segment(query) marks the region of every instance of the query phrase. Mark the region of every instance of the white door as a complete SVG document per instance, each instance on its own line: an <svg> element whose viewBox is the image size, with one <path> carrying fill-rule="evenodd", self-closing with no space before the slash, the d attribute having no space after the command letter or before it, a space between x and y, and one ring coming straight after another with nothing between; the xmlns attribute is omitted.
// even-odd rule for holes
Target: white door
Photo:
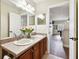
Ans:
<svg viewBox="0 0 79 59"><path fill-rule="evenodd" d="M69 59L76 59L76 39L75 41L76 37L76 21L75 23L76 19L75 16L76 18L76 11L75 4L76 6L75 1L76 0L70 0L70 15L69 28L69 39L70 37L69 42L69 46L70 48L69 53L70 51Z"/></svg>
<svg viewBox="0 0 79 59"><path fill-rule="evenodd" d="M9 15L9 36L11 37L15 36L12 34L15 33L17 34L15 35L20 35L21 22L21 16L15 13L10 13ZM11 30L13 33L10 32Z"/></svg>

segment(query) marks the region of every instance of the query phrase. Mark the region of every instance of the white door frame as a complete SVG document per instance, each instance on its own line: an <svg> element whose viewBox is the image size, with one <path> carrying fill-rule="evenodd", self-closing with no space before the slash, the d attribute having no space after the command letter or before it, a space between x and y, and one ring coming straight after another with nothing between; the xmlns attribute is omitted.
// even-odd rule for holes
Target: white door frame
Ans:
<svg viewBox="0 0 79 59"><path fill-rule="evenodd" d="M69 17L70 15L70 19L69 24L70 22L69 29L69 38L76 38L76 32L75 34L76 30L76 23L75 25L76 19L76 0L70 0L70 12ZM69 48L70 54L68 55L70 55L69 59L76 59L76 41L73 40L75 39L71 40L73 39L69 39L69 44L70 50Z"/></svg>
<svg viewBox="0 0 79 59"><path fill-rule="evenodd" d="M50 15L49 17L50 8L52 8L62 6L69 3L70 2L67 1L57 4L49 6L46 14L47 14L46 18L47 30L48 42L48 53L50 53L50 40L49 37L50 39L50 35L49 32L50 34L49 27L49 19Z"/></svg>

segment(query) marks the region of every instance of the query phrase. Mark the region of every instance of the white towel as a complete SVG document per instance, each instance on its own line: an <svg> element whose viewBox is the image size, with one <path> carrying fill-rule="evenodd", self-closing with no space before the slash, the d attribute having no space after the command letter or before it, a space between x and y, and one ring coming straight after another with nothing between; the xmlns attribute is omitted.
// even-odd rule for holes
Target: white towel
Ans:
<svg viewBox="0 0 79 59"><path fill-rule="evenodd" d="M12 58L7 55L6 55L2 58L5 59L10 59Z"/></svg>

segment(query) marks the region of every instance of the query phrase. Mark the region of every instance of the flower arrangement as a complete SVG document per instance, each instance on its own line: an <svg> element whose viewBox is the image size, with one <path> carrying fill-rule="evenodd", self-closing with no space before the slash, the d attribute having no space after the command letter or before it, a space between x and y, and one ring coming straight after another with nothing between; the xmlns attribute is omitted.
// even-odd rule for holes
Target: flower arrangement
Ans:
<svg viewBox="0 0 79 59"><path fill-rule="evenodd" d="M20 29L23 34L25 35L27 32L27 38L28 38L32 37L30 35L34 29L31 27L25 27L21 29Z"/></svg>

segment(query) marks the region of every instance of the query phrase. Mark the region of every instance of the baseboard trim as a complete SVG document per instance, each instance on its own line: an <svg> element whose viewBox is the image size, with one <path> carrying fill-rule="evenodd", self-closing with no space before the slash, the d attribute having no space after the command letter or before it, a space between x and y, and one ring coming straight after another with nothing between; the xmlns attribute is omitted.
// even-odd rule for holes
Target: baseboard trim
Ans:
<svg viewBox="0 0 79 59"><path fill-rule="evenodd" d="M69 45L65 45L63 46L69 48Z"/></svg>

